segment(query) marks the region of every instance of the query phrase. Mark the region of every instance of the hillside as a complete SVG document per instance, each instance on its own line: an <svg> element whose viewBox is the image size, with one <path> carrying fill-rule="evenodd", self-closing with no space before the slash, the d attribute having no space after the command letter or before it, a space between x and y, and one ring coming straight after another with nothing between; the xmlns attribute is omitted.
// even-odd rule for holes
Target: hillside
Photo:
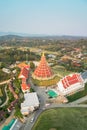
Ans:
<svg viewBox="0 0 87 130"><path fill-rule="evenodd" d="M50 50L51 45L53 50L54 47L52 46L56 45L58 45L58 47L56 46L57 48L61 45L66 45L64 44L69 45L69 43L72 49L72 45L79 43L85 44L83 43L86 43L87 45L87 38L85 37L68 36L43 36L45 35L41 36L37 35L37 36L34 35L26 37L15 35L3 35L5 36L0 36L0 45L3 46L21 46L36 47L34 46L38 47L42 46L41 49L44 48L44 49L47 48L45 49L49 48Z"/></svg>

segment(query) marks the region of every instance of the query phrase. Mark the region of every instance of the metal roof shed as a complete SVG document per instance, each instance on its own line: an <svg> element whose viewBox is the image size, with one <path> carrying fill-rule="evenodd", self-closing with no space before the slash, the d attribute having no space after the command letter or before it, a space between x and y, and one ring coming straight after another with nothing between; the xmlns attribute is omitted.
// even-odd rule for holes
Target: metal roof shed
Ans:
<svg viewBox="0 0 87 130"><path fill-rule="evenodd" d="M51 90L49 90L48 93L49 96L53 98L58 96L58 95L55 91Z"/></svg>

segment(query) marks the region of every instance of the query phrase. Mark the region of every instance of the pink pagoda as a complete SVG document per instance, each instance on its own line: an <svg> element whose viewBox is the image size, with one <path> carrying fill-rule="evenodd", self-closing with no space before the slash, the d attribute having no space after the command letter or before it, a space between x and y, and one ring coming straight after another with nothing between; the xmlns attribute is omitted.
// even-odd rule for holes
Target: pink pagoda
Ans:
<svg viewBox="0 0 87 130"><path fill-rule="evenodd" d="M51 69L48 64L44 55L44 54L43 52L41 59L41 60L38 66L35 70L32 76L34 79L39 79L44 80L45 79L49 79L53 78L53 73Z"/></svg>

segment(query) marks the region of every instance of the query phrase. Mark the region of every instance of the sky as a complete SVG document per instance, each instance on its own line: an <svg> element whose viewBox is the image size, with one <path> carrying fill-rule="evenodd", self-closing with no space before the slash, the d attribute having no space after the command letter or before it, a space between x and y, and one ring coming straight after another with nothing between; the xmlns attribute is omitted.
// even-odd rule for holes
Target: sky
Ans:
<svg viewBox="0 0 87 130"><path fill-rule="evenodd" d="M87 0L0 0L0 32L15 32L20 33L37 34L56 35L68 35L87 36Z"/></svg>

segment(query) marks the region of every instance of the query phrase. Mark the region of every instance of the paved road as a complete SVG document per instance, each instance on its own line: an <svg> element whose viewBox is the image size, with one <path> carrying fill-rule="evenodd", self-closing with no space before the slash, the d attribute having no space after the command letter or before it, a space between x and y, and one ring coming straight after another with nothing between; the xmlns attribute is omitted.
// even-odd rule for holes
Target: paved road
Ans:
<svg viewBox="0 0 87 130"><path fill-rule="evenodd" d="M9 99L7 93L6 87L5 85L5 90L6 98L5 102L1 105L0 106L1 107L5 106L7 103Z"/></svg>
<svg viewBox="0 0 87 130"><path fill-rule="evenodd" d="M48 96L45 92L46 88L43 87L43 88L38 87L33 85L33 84L30 79L30 83L33 89L36 91L40 101L40 105L43 106L44 106L47 100L48 100Z"/></svg>
<svg viewBox="0 0 87 130"><path fill-rule="evenodd" d="M82 107L87 108L87 105L85 104L79 104L81 105L75 104L58 104L52 103L51 105L46 108L47 109L51 108L55 108L68 107Z"/></svg>
<svg viewBox="0 0 87 130"><path fill-rule="evenodd" d="M6 84L10 82L11 79L7 80L6 80L2 82L0 82L0 85Z"/></svg>
<svg viewBox="0 0 87 130"><path fill-rule="evenodd" d="M2 107L6 105L8 101L8 97L6 89L6 86L5 88L6 100L0 107ZM2 82L0 82L0 85L6 84L10 82L12 80L10 79L8 80L6 80Z"/></svg>

